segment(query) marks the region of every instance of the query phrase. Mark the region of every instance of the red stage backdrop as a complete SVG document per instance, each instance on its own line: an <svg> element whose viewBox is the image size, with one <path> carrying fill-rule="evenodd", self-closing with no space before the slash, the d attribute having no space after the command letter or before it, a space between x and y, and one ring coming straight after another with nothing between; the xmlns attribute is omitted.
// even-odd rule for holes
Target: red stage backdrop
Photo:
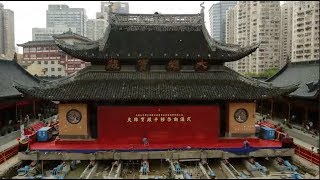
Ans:
<svg viewBox="0 0 320 180"><path fill-rule="evenodd" d="M104 143L112 145L123 144L143 144L142 139L147 138L150 144L183 144L212 143L217 142L218 138L219 122L219 106L152 106L100 106L98 109L98 141Z"/></svg>

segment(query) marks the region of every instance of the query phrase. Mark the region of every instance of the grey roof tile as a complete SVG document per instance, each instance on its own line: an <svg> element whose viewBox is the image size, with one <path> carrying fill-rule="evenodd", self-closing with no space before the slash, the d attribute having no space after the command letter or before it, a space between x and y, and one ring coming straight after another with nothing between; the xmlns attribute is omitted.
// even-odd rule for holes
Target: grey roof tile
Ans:
<svg viewBox="0 0 320 180"><path fill-rule="evenodd" d="M115 100L126 101L146 100L150 101L157 100L199 100L203 101L224 100L248 100L263 99L268 97L279 96L293 91L297 88L293 86L282 88L275 88L264 82L247 78L227 68L218 67L211 71L203 73L197 72L108 72L101 68L89 67L71 76L47 83L40 87L32 88L21 86L16 87L23 92L32 96L51 100L80 101L111 101Z"/></svg>
<svg viewBox="0 0 320 180"><path fill-rule="evenodd" d="M320 69L319 64L319 60L315 60L317 61L312 61L302 62L292 63L288 64L284 67L273 77L272 77L266 81L271 83L275 86L285 86L300 83L299 88L295 91L289 94L289 96L312 98L319 94L319 86L312 91L310 91L306 84L311 82L316 83L318 83L319 79L319 73Z"/></svg>
<svg viewBox="0 0 320 180"><path fill-rule="evenodd" d="M14 86L15 83L18 83L27 87L33 87L39 85L40 81L36 78L30 74L18 64L14 61L6 60L0 60L0 98L4 98L14 96L20 96L22 95Z"/></svg>

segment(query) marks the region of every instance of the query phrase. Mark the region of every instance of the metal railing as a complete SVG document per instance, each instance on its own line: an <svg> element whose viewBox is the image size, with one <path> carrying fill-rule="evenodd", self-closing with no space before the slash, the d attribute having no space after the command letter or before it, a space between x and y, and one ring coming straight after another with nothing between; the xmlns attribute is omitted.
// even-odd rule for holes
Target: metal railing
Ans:
<svg viewBox="0 0 320 180"><path fill-rule="evenodd" d="M296 144L294 145L295 149L295 154L317 165L320 165L320 154L312 151L299 145Z"/></svg>
<svg viewBox="0 0 320 180"><path fill-rule="evenodd" d="M6 161L12 157L18 154L19 149L19 145L17 144L15 145L11 146L13 147L8 148L2 152L0 152L0 164L4 163Z"/></svg>

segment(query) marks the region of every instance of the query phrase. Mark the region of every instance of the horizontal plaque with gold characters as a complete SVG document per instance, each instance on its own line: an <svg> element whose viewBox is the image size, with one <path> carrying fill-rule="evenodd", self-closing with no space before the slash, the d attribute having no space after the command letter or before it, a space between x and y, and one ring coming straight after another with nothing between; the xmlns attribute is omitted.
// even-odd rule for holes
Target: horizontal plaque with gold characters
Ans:
<svg viewBox="0 0 320 180"><path fill-rule="evenodd" d="M167 71L175 71L173 72L177 71L180 71L181 67L180 62L178 59L173 59L175 60L170 60L167 65L166 67Z"/></svg>
<svg viewBox="0 0 320 180"><path fill-rule="evenodd" d="M207 71L209 68L209 62L205 60L198 60L195 65L195 70L198 71Z"/></svg>
<svg viewBox="0 0 320 180"><path fill-rule="evenodd" d="M121 68L120 61L115 59L109 59L111 60L107 60L106 69L108 71L119 71Z"/></svg>
<svg viewBox="0 0 320 180"><path fill-rule="evenodd" d="M185 117L182 113L182 115L173 116L169 116L165 114L150 114L147 116L141 116L137 115L133 117L128 117L127 119L127 123L139 123L137 122L144 123L156 123L161 122L159 123L170 122L191 122L191 117L189 116Z"/></svg>

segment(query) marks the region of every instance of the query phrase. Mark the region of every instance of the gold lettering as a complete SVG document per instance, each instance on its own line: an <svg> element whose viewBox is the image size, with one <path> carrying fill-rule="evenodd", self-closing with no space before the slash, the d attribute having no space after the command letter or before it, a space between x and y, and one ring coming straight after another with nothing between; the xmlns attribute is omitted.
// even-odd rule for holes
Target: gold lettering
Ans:
<svg viewBox="0 0 320 180"><path fill-rule="evenodd" d="M154 119L154 122L157 122L158 120L158 118L156 116Z"/></svg>
<svg viewBox="0 0 320 180"><path fill-rule="evenodd" d="M187 122L191 122L191 117L187 117Z"/></svg>
<svg viewBox="0 0 320 180"><path fill-rule="evenodd" d="M129 116L127 122L132 122L130 117Z"/></svg>
<svg viewBox="0 0 320 180"><path fill-rule="evenodd" d="M184 122L185 121L184 117L181 117L180 120L182 122Z"/></svg>
<svg viewBox="0 0 320 180"><path fill-rule="evenodd" d="M161 122L164 122L165 120L165 118L163 117L161 117Z"/></svg>
<svg viewBox="0 0 320 180"><path fill-rule="evenodd" d="M134 117L134 122L138 122L139 121L137 117Z"/></svg>
<svg viewBox="0 0 320 180"><path fill-rule="evenodd" d="M147 120L147 122L152 122L151 117L148 117Z"/></svg>
<svg viewBox="0 0 320 180"><path fill-rule="evenodd" d="M176 117L174 117L174 122L178 122L180 120Z"/></svg>
<svg viewBox="0 0 320 180"><path fill-rule="evenodd" d="M142 123L143 121L144 123L144 119L146 118L142 117L140 118Z"/></svg>
<svg viewBox="0 0 320 180"><path fill-rule="evenodd" d="M168 117L167 120L169 122L171 122L172 118L171 120L171 117Z"/></svg>

